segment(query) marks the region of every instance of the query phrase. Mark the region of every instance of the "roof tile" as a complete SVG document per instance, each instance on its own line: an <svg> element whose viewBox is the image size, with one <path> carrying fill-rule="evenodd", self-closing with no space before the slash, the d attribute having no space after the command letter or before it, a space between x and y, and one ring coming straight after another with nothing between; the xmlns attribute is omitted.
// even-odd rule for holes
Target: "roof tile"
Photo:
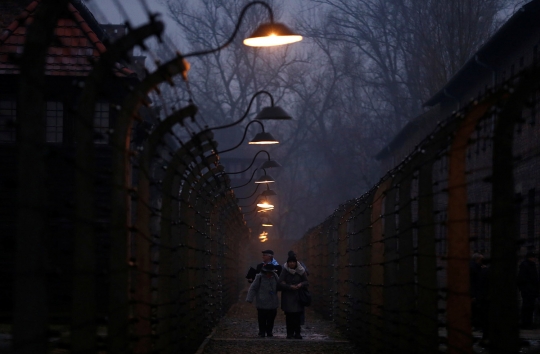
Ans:
<svg viewBox="0 0 540 354"><path fill-rule="evenodd" d="M55 33L62 47L50 47L47 54L45 71L47 75L72 76L87 76L93 67L88 61L88 57L94 57L94 60L98 60L100 55L106 52L106 48L100 40L73 5L69 3L68 9L72 17L59 19ZM22 53L25 41L26 27L33 21L34 11L42 0L34 0L18 18L14 20L0 36L0 73L18 74L18 67L9 61L9 53ZM116 74L120 76L132 75L133 71L117 64Z"/></svg>

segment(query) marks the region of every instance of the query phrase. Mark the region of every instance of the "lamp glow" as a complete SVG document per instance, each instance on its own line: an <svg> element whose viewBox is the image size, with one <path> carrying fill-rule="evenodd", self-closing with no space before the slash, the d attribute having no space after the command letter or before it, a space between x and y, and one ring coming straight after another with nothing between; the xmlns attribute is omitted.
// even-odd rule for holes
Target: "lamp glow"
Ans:
<svg viewBox="0 0 540 354"><path fill-rule="evenodd" d="M270 133L265 132L261 132L256 135L248 144L268 145L273 144L279 144L279 141L273 137Z"/></svg>
<svg viewBox="0 0 540 354"><path fill-rule="evenodd" d="M283 45L301 41L303 37L297 34L285 25L281 23L266 23L260 25L250 36L243 41L244 45L255 47L266 47Z"/></svg>
<svg viewBox="0 0 540 354"><path fill-rule="evenodd" d="M254 183L258 184L269 183L274 183L275 181L270 175L266 175L266 174L257 179Z"/></svg>
<svg viewBox="0 0 540 354"><path fill-rule="evenodd" d="M257 209L257 212L266 212L270 211L274 209L274 207L271 207L267 208L261 208Z"/></svg>
<svg viewBox="0 0 540 354"><path fill-rule="evenodd" d="M261 208L266 209L274 208L274 205L270 204L266 201L262 201L259 203L257 203L257 206Z"/></svg>

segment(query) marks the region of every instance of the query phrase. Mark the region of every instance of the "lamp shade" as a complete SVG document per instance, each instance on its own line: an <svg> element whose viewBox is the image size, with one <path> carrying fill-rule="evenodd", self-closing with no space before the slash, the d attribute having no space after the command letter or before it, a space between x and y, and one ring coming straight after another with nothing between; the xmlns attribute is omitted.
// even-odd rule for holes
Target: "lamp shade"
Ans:
<svg viewBox="0 0 540 354"><path fill-rule="evenodd" d="M283 45L301 41L303 38L285 25L281 23L265 23L258 26L251 35L243 41L244 45L255 47L265 47Z"/></svg>
<svg viewBox="0 0 540 354"><path fill-rule="evenodd" d="M276 181L269 175L265 175L267 174L263 175L256 180L255 183L259 184L266 183L272 183Z"/></svg>
<svg viewBox="0 0 540 354"><path fill-rule="evenodd" d="M272 168L282 167L282 165L281 165L274 160L265 160L267 161L263 162L259 168L259 169L263 169Z"/></svg>
<svg viewBox="0 0 540 354"><path fill-rule="evenodd" d="M275 120L289 120L293 118L282 108L278 106L268 106L270 107L265 107L259 112L255 118L255 119L260 120L268 120L272 119Z"/></svg>
<svg viewBox="0 0 540 354"><path fill-rule="evenodd" d="M256 134L256 136L248 143L251 144L261 144L259 145L266 144L278 144L279 142L270 133L264 132L263 132Z"/></svg>
<svg viewBox="0 0 540 354"><path fill-rule="evenodd" d="M273 224L270 220L269 218L264 218L264 219L261 224L261 226L266 227L272 227L273 225Z"/></svg>
<svg viewBox="0 0 540 354"><path fill-rule="evenodd" d="M261 196L267 197L269 196L273 196L277 195L273 190L269 189L266 190L261 193Z"/></svg>

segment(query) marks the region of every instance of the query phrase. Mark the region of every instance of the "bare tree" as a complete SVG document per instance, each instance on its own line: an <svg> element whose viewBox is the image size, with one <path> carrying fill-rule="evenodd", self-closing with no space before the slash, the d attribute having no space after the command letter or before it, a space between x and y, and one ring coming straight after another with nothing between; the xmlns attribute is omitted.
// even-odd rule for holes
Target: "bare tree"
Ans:
<svg viewBox="0 0 540 354"><path fill-rule="evenodd" d="M294 111L295 120L291 122L264 123L282 138L280 146L270 151L286 167L274 177L279 177L277 218L281 235L294 238L300 236L345 200L357 197L375 183L380 172L373 157L406 123L422 111L421 104L447 81L492 33L518 0L458 0L445 2L429 0L304 0L310 10L303 11L300 30L310 38L298 51L291 48L259 49L247 48L240 44L240 34L229 49L191 60L190 83L195 100L199 105L204 119L210 125L218 125L238 119L244 112L253 93L263 89L272 92L277 102ZM182 28L190 50L213 48L226 41L233 30L239 13L247 1L235 0L164 0L168 5L170 14ZM254 6L248 13L241 29L246 34L267 17L266 10ZM271 1L277 19L281 14L283 2ZM268 101L257 101L258 106Z"/></svg>

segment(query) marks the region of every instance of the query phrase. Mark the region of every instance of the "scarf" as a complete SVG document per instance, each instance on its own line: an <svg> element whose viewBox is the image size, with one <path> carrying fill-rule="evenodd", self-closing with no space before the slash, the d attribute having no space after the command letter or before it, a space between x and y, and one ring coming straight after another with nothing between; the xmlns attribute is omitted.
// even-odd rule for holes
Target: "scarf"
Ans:
<svg viewBox="0 0 540 354"><path fill-rule="evenodd" d="M287 263L284 264L283 267L285 269L291 274L293 275L296 274L303 275L305 271L304 267L302 266L300 262L297 262L297 267L294 269L289 268Z"/></svg>

